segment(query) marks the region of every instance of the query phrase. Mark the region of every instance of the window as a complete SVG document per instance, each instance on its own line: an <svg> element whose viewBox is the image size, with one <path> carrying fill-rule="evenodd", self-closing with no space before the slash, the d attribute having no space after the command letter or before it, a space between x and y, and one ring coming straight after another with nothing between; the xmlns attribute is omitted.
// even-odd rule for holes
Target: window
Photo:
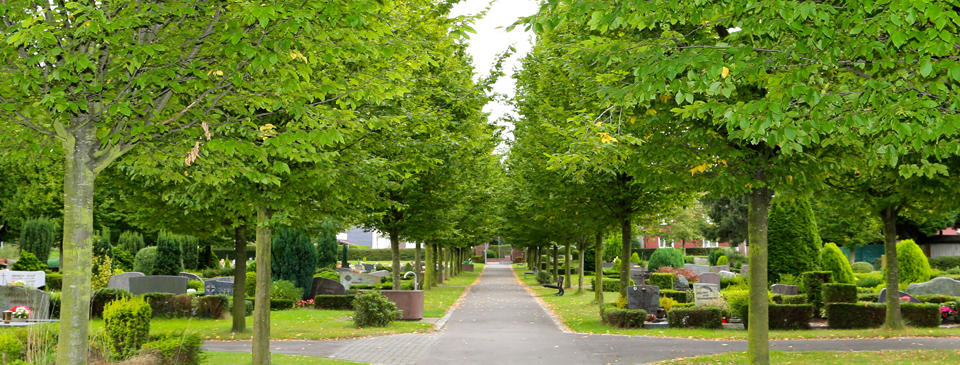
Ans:
<svg viewBox="0 0 960 365"><path fill-rule="evenodd" d="M703 247L706 248L714 248L719 247L718 242L715 241L705 240L703 242Z"/></svg>
<svg viewBox="0 0 960 365"><path fill-rule="evenodd" d="M660 248L669 248L673 246L666 240L665 240L658 236L657 239L659 249Z"/></svg>

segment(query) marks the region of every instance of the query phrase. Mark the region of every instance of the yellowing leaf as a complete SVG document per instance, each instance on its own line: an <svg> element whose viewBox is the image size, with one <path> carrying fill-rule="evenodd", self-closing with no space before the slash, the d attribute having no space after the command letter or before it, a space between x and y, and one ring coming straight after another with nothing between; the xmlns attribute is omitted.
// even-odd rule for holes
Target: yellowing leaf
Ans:
<svg viewBox="0 0 960 365"><path fill-rule="evenodd" d="M692 175L696 175L694 174L705 172L707 168L709 165L709 163L704 163L689 170L691 174Z"/></svg>
<svg viewBox="0 0 960 365"><path fill-rule="evenodd" d="M666 95L663 95L659 98L661 102L668 102L666 101L670 100L671 97L672 96L664 94Z"/></svg>
<svg viewBox="0 0 960 365"><path fill-rule="evenodd" d="M649 115L656 115L657 113L657 109L653 108L650 108L646 110L646 114Z"/></svg>
<svg viewBox="0 0 960 365"><path fill-rule="evenodd" d="M301 53L298 51L294 50L289 53L289 57L294 60L300 60L304 62L307 62L307 58Z"/></svg>
<svg viewBox="0 0 960 365"><path fill-rule="evenodd" d="M605 144L608 143L614 142L618 142L618 140L607 133L605 132L601 132L597 134L601 137L601 142Z"/></svg>
<svg viewBox="0 0 960 365"><path fill-rule="evenodd" d="M595 123L596 128L597 127L601 127L602 126L602 122L599 122L599 121Z"/></svg>
<svg viewBox="0 0 960 365"><path fill-rule="evenodd" d="M721 76L721 77L725 79L726 78L729 76L730 70L726 67L722 67Z"/></svg>

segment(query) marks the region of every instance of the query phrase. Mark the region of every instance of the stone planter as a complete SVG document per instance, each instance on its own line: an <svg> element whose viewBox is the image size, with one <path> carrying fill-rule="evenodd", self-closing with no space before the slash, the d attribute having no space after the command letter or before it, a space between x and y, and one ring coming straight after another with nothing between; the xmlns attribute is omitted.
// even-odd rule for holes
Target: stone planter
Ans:
<svg viewBox="0 0 960 365"><path fill-rule="evenodd" d="M421 290L382 290L381 293L397 305L397 309L402 312L400 320L419 320L423 318L424 308L424 292Z"/></svg>
<svg viewBox="0 0 960 365"><path fill-rule="evenodd" d="M474 272L474 264L461 264L461 267L462 271L467 272Z"/></svg>

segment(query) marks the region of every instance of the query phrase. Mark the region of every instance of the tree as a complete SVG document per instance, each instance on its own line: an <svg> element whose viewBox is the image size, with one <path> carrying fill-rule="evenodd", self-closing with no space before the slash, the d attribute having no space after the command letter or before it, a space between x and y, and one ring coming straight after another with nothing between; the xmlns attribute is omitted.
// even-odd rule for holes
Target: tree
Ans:
<svg viewBox="0 0 960 365"><path fill-rule="evenodd" d="M732 197L712 196L707 195L700 199L701 202L705 208L709 217L713 224L704 227L703 235L711 239L715 239L719 242L729 242L732 246L736 246L747 241L748 196L742 195Z"/></svg>
<svg viewBox="0 0 960 365"><path fill-rule="evenodd" d="M196 270L198 265L199 247L199 240L194 236L184 235L180 237L181 239L181 245L183 264L184 268L188 270Z"/></svg>
<svg viewBox="0 0 960 365"><path fill-rule="evenodd" d="M181 236L170 234L162 231L158 236L157 241L157 254L156 261L153 267L153 275L170 275L175 276L180 274L183 270L182 253L181 249L183 240Z"/></svg>
<svg viewBox="0 0 960 365"><path fill-rule="evenodd" d="M335 234L325 232L321 234L320 238L317 244L317 249L318 267L325 268L333 268L336 266L338 253L338 242Z"/></svg>
<svg viewBox="0 0 960 365"><path fill-rule="evenodd" d="M308 235L301 230L286 228L282 228L277 230L272 240L271 256L272 278L276 280L287 280L295 283L297 287L304 289L304 297L308 296L311 287L317 263L316 251Z"/></svg>
<svg viewBox="0 0 960 365"><path fill-rule="evenodd" d="M778 281L782 274L790 274L798 278L802 272L816 270L819 266L820 252L822 245L812 208L808 200L804 199L796 200L777 200L773 203L769 216L769 229L767 234L769 242L768 278L773 281Z"/></svg>
<svg viewBox="0 0 960 365"><path fill-rule="evenodd" d="M869 207L859 199L855 199L849 194L838 193L835 189L828 189L815 195L812 201L820 236L824 242L834 242L849 249L849 261L852 265L855 260L856 248L870 244L883 242L882 226L878 215L870 211Z"/></svg>
<svg viewBox="0 0 960 365"><path fill-rule="evenodd" d="M141 249L146 246L144 242L143 237L140 233L136 232L129 231L125 231L118 237L118 246L130 253L135 254Z"/></svg>
<svg viewBox="0 0 960 365"><path fill-rule="evenodd" d="M55 245L58 238L58 230L56 224L51 220L45 217L41 217L26 221L21 231L20 240L20 248L21 252L29 252L36 256L41 262L46 263L48 258L51 247Z"/></svg>
<svg viewBox="0 0 960 365"><path fill-rule="evenodd" d="M849 262L840 250L835 243L829 242L824 245L820 255L820 260L823 270L833 272L833 282L839 283L854 284L853 270Z"/></svg>

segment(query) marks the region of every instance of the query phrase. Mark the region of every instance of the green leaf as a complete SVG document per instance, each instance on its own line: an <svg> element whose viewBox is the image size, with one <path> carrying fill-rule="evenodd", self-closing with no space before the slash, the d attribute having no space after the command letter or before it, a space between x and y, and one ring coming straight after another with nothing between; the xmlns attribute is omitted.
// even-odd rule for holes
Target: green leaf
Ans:
<svg viewBox="0 0 960 365"><path fill-rule="evenodd" d="M928 77L932 72L933 66L930 60L925 60L921 63L919 71L920 75L924 77Z"/></svg>
<svg viewBox="0 0 960 365"><path fill-rule="evenodd" d="M954 64L949 70L949 76L955 81L960 81L960 64Z"/></svg>

